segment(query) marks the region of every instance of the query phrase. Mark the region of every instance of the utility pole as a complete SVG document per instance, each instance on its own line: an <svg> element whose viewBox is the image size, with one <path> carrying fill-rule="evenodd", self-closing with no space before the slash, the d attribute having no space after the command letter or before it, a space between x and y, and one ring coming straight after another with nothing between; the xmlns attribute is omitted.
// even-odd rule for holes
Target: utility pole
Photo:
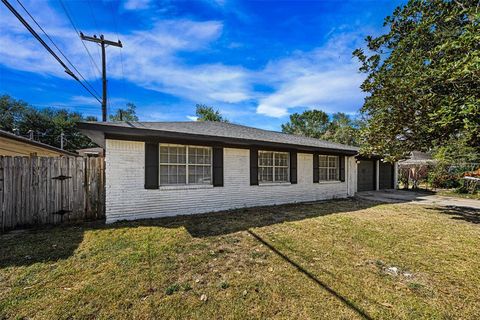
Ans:
<svg viewBox="0 0 480 320"><path fill-rule="evenodd" d="M82 40L98 43L101 45L102 51L102 83L103 87L102 94L102 121L105 122L107 121L107 88L106 65L106 53L105 51L106 45L109 45L117 47L124 47L119 39L118 42L107 40L101 34L99 38L95 35L93 37L89 36L85 36L81 31L80 36Z"/></svg>

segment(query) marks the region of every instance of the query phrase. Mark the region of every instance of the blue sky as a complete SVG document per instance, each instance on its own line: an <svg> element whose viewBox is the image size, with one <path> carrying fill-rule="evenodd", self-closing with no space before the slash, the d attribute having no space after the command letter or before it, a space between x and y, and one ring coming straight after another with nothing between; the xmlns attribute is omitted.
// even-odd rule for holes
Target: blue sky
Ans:
<svg viewBox="0 0 480 320"><path fill-rule="evenodd" d="M320 109L330 113L341 111L351 114L357 113L362 104L364 96L359 87L365 76L358 72L358 63L351 55L353 49L364 46L364 36L380 34L384 18L403 1L235 1L231 0L163 1L136 0L120 1L63 1L77 29L87 34L104 34L109 39L123 41L124 49L112 47L107 49L107 62L109 85L109 113L131 101L137 105L140 119L146 121L187 121L195 115L195 103L211 105L218 109L232 122L278 131L281 124L287 122L289 114L313 108ZM18 99L22 99L37 107L64 107L100 118L100 105L76 82L63 72L62 68L10 13L5 6L0 5L0 94L9 94ZM101 83L97 67L101 66L100 51L94 43L85 43L96 65L90 59L59 1L21 1L62 51L100 94ZM24 17L28 17L16 0L9 1Z"/></svg>

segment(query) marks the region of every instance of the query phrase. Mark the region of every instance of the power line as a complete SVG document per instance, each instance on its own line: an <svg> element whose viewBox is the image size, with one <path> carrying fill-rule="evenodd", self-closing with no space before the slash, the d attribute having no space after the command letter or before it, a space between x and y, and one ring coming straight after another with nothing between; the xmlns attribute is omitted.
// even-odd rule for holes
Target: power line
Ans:
<svg viewBox="0 0 480 320"><path fill-rule="evenodd" d="M90 15L91 15L95 25L98 34L101 34L99 26L97 22L97 20L95 16L93 8L91 3L90 0L88 0L86 1L90 9ZM97 53L99 58L101 59L101 52L99 46L97 46Z"/></svg>
<svg viewBox="0 0 480 320"><path fill-rule="evenodd" d="M68 58L56 44L52 39L46 32L39 24L36 20L19 0L17 0L17 1L27 14L34 22L55 47L66 60L80 76L84 81L97 95L98 96L100 95L93 87L84 77L71 61Z"/></svg>
<svg viewBox="0 0 480 320"><path fill-rule="evenodd" d="M98 33L100 34L100 29L96 19L92 5L90 0L87 1L90 11L90 13L94 22L95 25Z"/></svg>
<svg viewBox="0 0 480 320"><path fill-rule="evenodd" d="M45 42L37 33L28 23L16 10L7 0L1 0L6 6L15 16L26 28L42 45L46 49L62 66L65 70L65 72L71 76L77 81L99 102L101 102L99 98L88 88L81 82L78 78L60 58L56 54Z"/></svg>
<svg viewBox="0 0 480 320"><path fill-rule="evenodd" d="M125 82L126 84L125 77L124 69L123 54L123 47L121 47L120 50L121 71L122 73L122 91L125 95ZM109 5L108 6L112 15L113 20L115 29L116 37L117 35L117 40L119 40L118 23L117 24L116 14L114 11L112 2L111 2L107 4Z"/></svg>
<svg viewBox="0 0 480 320"><path fill-rule="evenodd" d="M73 19L69 13L67 8L63 1L61 0L59 0L59 2L68 19L76 34L80 37L80 32L79 31L76 26ZM101 72L98 66L92 56L88 48L85 44L83 40L80 38L80 40L89 57L91 62L98 72L99 76L101 76Z"/></svg>
<svg viewBox="0 0 480 320"><path fill-rule="evenodd" d="M102 34L98 39L95 34L93 37L89 36L86 36L82 33L80 33L81 39L84 40L89 41L100 44L102 49L102 89L103 87L102 94L102 121L105 122L107 121L107 87L106 66L106 46L122 47L123 46L120 40L117 42L105 39Z"/></svg>

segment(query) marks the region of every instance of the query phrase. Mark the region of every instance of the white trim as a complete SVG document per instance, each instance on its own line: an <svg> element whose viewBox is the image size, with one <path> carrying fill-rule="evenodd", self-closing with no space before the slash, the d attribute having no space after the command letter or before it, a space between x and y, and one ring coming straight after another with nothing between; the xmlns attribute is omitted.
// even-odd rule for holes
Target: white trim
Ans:
<svg viewBox="0 0 480 320"><path fill-rule="evenodd" d="M158 173L159 177L159 189L162 189L163 187L167 187L190 186L188 185L197 186L213 186L213 148L208 146L189 145L175 144L169 144L159 143L159 169ZM167 166L171 165L174 166L185 166L185 183L177 184L161 184L161 172L160 168L162 165ZM164 163L161 162L161 147L185 147L185 163L172 163L168 162ZM193 184L189 183L189 166L195 167L196 166L206 167L210 166L210 183L200 184ZM210 164L201 164L189 163L189 148L210 149Z"/></svg>
<svg viewBox="0 0 480 320"><path fill-rule="evenodd" d="M210 184L180 184L178 185L167 185L161 186L160 185L159 190L169 191L167 190L180 190L199 189L209 189L214 188L214 186Z"/></svg>
<svg viewBox="0 0 480 320"><path fill-rule="evenodd" d="M287 186L291 185L291 182L259 182L258 186Z"/></svg>
<svg viewBox="0 0 480 320"><path fill-rule="evenodd" d="M393 184L393 188L396 189L398 188L398 162L394 162L394 170L393 181L394 179Z"/></svg>
<svg viewBox="0 0 480 320"><path fill-rule="evenodd" d="M336 156L321 154L318 155L319 158L318 161L319 165L318 170L319 168L319 183L324 182L342 182L340 179L340 168L339 166L340 156ZM320 177L320 169L324 169L328 170L326 172L327 180L321 180ZM319 164L321 163L320 158L322 156L326 157L327 165L326 167ZM336 171L336 175L335 179L330 179L330 169L335 169ZM333 167L330 166L330 158L335 158L335 166Z"/></svg>
<svg viewBox="0 0 480 320"><path fill-rule="evenodd" d="M329 181L320 181L317 183L322 184L331 184L344 183L344 181L336 180L333 180Z"/></svg>
<svg viewBox="0 0 480 320"><path fill-rule="evenodd" d="M290 183L290 153L288 152L273 151L265 150L258 150L257 160L258 172L258 179L259 185L262 184L273 184L277 183L281 184ZM272 168L272 177L273 181L272 182L268 181L264 181L262 182L260 178L260 168ZM271 166L267 165L260 165L260 154L263 153L272 153L272 164ZM275 170L276 168L280 168L287 169L287 177L286 181L276 181ZM275 155L277 154L282 154L287 155L287 165L285 166L279 165L275 165Z"/></svg>

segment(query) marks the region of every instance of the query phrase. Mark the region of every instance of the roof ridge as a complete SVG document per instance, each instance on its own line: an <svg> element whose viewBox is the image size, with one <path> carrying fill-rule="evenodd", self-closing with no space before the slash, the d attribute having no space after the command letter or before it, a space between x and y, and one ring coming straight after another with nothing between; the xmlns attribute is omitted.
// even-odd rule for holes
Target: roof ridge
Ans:
<svg viewBox="0 0 480 320"><path fill-rule="evenodd" d="M182 124L193 123L199 123L197 124L205 123L225 125L229 126L229 125L262 131L285 135L290 136L301 137L315 141L320 141L341 146L348 147L352 147L352 146L345 144L340 143L322 139L302 135L287 133L280 131L264 129L245 125L231 122L214 121L208 120L203 121L151 121L153 122L147 121L131 121L138 123L154 123L159 124L178 123Z"/></svg>
<svg viewBox="0 0 480 320"><path fill-rule="evenodd" d="M203 121L130 121L128 122L111 122L107 123L103 122L89 123L89 125L98 125L108 127L132 128L163 131L176 132L188 134L200 134L210 136L222 136L228 138L248 139L262 141L268 141L288 144L310 146L314 146L327 148L353 150L358 151L358 147L301 135L297 135L278 131L263 129L236 123L226 122Z"/></svg>

